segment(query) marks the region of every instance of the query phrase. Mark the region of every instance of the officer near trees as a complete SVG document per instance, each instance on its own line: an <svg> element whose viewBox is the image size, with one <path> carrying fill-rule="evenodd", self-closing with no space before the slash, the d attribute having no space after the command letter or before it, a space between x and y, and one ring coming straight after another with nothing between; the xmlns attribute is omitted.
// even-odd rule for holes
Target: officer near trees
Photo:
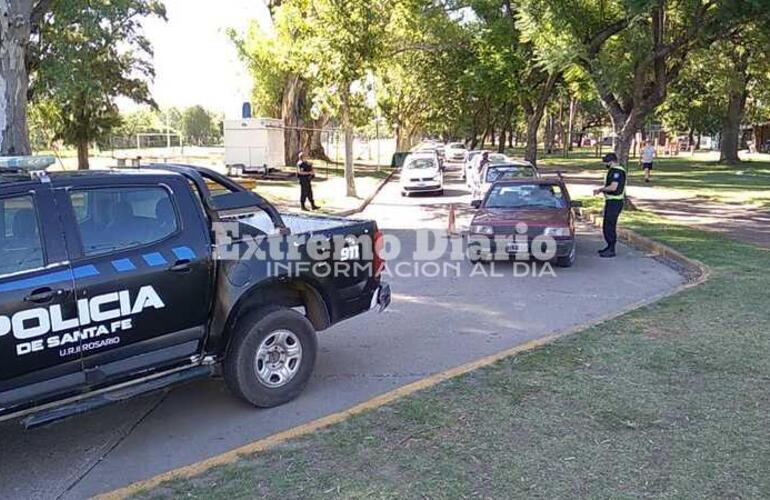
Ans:
<svg viewBox="0 0 770 500"><path fill-rule="evenodd" d="M312 164L304 159L304 155L301 151L299 154L297 166L297 174L300 184L301 191L300 198L301 208L305 211L307 210L306 201L310 202L312 210L317 210L319 207L315 205L313 194L311 181L315 175Z"/></svg>
<svg viewBox="0 0 770 500"><path fill-rule="evenodd" d="M604 194L605 198L605 204L603 218L603 233L606 243L606 247L598 252L600 256L606 258L610 258L615 257L616 253L615 249L617 238L617 223L623 208L625 199L626 171L624 167L618 163L618 156L614 153L607 153L602 160L608 169L604 186L594 190L594 195Z"/></svg>

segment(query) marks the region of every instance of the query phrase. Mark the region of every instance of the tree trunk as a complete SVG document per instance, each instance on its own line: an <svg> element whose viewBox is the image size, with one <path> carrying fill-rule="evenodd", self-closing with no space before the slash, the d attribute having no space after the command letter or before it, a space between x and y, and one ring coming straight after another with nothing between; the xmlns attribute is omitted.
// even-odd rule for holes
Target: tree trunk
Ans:
<svg viewBox="0 0 770 500"><path fill-rule="evenodd" d="M345 160L344 173L346 188L346 195L349 197L357 197L353 159L354 135L353 127L350 125L346 125L344 130L345 142Z"/></svg>
<svg viewBox="0 0 770 500"><path fill-rule="evenodd" d="M634 132L629 133L624 130L616 139L615 153L618 157L619 163L624 166L627 166L629 161L631 147L634 139Z"/></svg>
<svg viewBox="0 0 770 500"><path fill-rule="evenodd" d="M353 159L354 137L354 131L350 113L349 102L349 97L346 93L342 93L342 117L344 133L345 151L344 175L346 187L346 195L349 197L357 197Z"/></svg>
<svg viewBox="0 0 770 500"><path fill-rule="evenodd" d="M26 109L28 88L29 83L26 65L26 52L30 36L30 20L33 2L21 0L0 0L0 156L13 155L29 155L31 152L28 134Z"/></svg>
<svg viewBox="0 0 770 500"><path fill-rule="evenodd" d="M88 141L82 141L77 144L78 170L89 170L90 167L89 162L89 146Z"/></svg>
<svg viewBox="0 0 770 500"><path fill-rule="evenodd" d="M546 154L553 154L553 148L555 132L555 128L554 124L555 118L550 112L546 117L545 129L544 134L544 149Z"/></svg>
<svg viewBox="0 0 770 500"><path fill-rule="evenodd" d="M550 97L559 75L557 74L550 74L541 89L536 104L534 105L526 99L521 100L523 106L527 124L525 151L525 160L535 165L537 161L537 135L540 123L547 103Z"/></svg>
<svg viewBox="0 0 770 500"><path fill-rule="evenodd" d="M622 115L611 116L613 131L615 135L614 140L613 149L618 158L619 164L627 167L630 156L630 151L637 128L637 122L630 117Z"/></svg>
<svg viewBox="0 0 770 500"><path fill-rule="evenodd" d="M398 126L396 129L396 137L397 151L408 151L411 149L413 141L414 128L410 127Z"/></svg>
<svg viewBox="0 0 770 500"><path fill-rule="evenodd" d="M637 107L629 115L619 110L610 111L611 122L614 134L614 138L613 149L618 158L619 163L624 166L627 166L634 137L642 121L647 114Z"/></svg>
<svg viewBox="0 0 770 500"><path fill-rule="evenodd" d="M302 128L304 123L302 118L306 101L306 97L307 89L304 81L299 75L289 74L287 78L282 100L282 117L284 125L285 161L286 165L293 165L297 163L299 154L302 150Z"/></svg>
<svg viewBox="0 0 770 500"><path fill-rule="evenodd" d="M746 87L730 92L728 98L728 107L721 132L720 149L720 163L731 164L741 163L738 153L740 146L740 128L743 118L747 96Z"/></svg>
<svg viewBox="0 0 770 500"><path fill-rule="evenodd" d="M301 149L303 153L311 158L327 161L330 161L325 150L322 139L322 130L326 127L328 120L327 116L323 116L311 122L309 128L301 131Z"/></svg>
<svg viewBox="0 0 770 500"><path fill-rule="evenodd" d="M538 144L537 137L540 120L540 117L533 115L527 119L527 127L525 137L525 149L524 156L525 160L535 165L537 161L537 148Z"/></svg>
<svg viewBox="0 0 770 500"><path fill-rule="evenodd" d="M315 159L318 159L329 162L330 160L325 150L322 139L322 134L321 130L314 130L311 137L309 153L311 157Z"/></svg>
<svg viewBox="0 0 770 500"><path fill-rule="evenodd" d="M567 136L567 146L566 151L573 151L573 134L574 120L577 110L578 105L578 101L571 95L570 100Z"/></svg>

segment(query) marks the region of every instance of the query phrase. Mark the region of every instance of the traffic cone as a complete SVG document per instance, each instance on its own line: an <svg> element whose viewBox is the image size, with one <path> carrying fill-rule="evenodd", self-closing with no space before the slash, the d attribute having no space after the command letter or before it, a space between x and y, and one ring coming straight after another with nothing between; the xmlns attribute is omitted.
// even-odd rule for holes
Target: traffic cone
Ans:
<svg viewBox="0 0 770 500"><path fill-rule="evenodd" d="M457 236L456 226L456 222L455 205L450 203L450 208L448 220L448 224L447 237Z"/></svg>

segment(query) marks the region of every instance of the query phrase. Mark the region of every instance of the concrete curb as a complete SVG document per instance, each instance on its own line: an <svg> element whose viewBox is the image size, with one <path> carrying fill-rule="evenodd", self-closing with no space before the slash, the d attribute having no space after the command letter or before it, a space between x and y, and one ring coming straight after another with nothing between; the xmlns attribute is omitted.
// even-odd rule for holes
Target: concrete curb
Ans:
<svg viewBox="0 0 770 500"><path fill-rule="evenodd" d="M689 288L699 285L708 280L711 274L711 269L701 262L691 258L666 245L659 242L643 236L629 229L625 228L619 227L617 232L620 239L629 245L649 253L652 253L674 262L689 272L685 276L687 280L684 288ZM595 211L582 208L575 209L579 216L584 220L601 229L603 220L603 216Z"/></svg>
<svg viewBox="0 0 770 500"><path fill-rule="evenodd" d="M395 168L386 178L382 180L375 190L356 208L342 211L334 212L330 214L334 216L345 217L359 213L366 209L368 206L384 187L392 178L395 175L396 171Z"/></svg>

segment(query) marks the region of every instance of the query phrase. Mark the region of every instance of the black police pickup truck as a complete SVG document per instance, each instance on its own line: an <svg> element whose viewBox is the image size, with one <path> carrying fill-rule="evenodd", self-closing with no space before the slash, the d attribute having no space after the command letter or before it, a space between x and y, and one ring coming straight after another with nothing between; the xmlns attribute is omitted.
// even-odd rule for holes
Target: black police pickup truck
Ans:
<svg viewBox="0 0 770 500"><path fill-rule="evenodd" d="M26 426L40 425L113 402L200 377L221 375L234 394L259 408L285 403L299 394L309 380L317 354L316 331L371 309L384 309L390 303L390 288L380 280L379 233L376 222L282 214L258 195L211 170L179 165L155 165L147 167L86 172L48 173L0 167L0 420L22 418Z"/></svg>

